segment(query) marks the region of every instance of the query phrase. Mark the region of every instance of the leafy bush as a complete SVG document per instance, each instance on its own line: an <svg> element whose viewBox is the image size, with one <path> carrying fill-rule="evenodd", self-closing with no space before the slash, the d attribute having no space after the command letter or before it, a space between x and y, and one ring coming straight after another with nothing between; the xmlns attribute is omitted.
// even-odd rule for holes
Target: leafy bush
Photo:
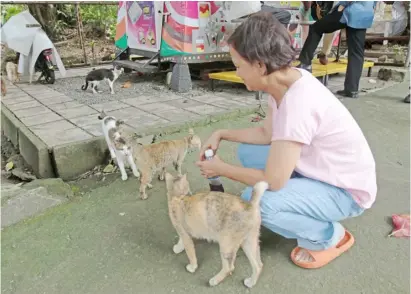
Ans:
<svg viewBox="0 0 411 294"><path fill-rule="evenodd" d="M2 5L1 10L1 24L3 24L7 22L11 17L18 14L23 11L27 9L27 5L17 4L10 5L12 4L5 4L7 5Z"/></svg>
<svg viewBox="0 0 411 294"><path fill-rule="evenodd" d="M117 5L84 5L80 7L82 19L84 25L89 25L95 30L104 34L113 35L112 31L113 25L115 32L115 28L117 16Z"/></svg>
<svg viewBox="0 0 411 294"><path fill-rule="evenodd" d="M80 9L83 25L90 28L92 34L96 37L108 36L113 39L115 35L117 14L117 5L80 5ZM54 11L55 19L51 25L50 23L50 30L54 31L56 36L61 36L65 29L70 27L75 28L77 23L76 16L76 8L75 4L58 3L51 7ZM16 4L9 4L1 6L1 23L3 24L8 21L10 17L28 9L28 5Z"/></svg>

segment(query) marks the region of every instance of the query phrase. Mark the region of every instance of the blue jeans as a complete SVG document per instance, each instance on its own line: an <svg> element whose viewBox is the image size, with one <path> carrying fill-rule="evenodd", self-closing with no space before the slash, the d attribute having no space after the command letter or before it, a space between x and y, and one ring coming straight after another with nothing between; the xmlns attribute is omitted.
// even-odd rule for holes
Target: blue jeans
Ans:
<svg viewBox="0 0 411 294"><path fill-rule="evenodd" d="M262 225L274 232L288 239L297 239L298 246L309 250L320 251L337 245L339 241L345 234L345 230L339 221L362 214L364 210L354 201L352 197L346 190L330 185L326 183L308 178L294 172L290 179L282 189L278 191L266 191L260 202ZM270 146L268 145L258 145L240 144L238 150L238 157L244 167L264 170L267 162ZM241 197L245 200L249 201L253 187L247 187L243 192Z"/></svg>

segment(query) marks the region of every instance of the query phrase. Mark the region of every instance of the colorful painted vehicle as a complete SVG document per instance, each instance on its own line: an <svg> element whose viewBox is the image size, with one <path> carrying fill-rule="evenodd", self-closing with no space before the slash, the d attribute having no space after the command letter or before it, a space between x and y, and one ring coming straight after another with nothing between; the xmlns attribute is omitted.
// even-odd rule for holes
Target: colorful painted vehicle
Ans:
<svg viewBox="0 0 411 294"><path fill-rule="evenodd" d="M115 60L116 64L142 72L153 72L157 70L165 63L201 63L217 61L230 61L227 43L227 38L237 25L229 22L229 17L233 15L236 17L254 13L260 10L260 3L255 1L245 2L238 5L230 1L119 1L115 44L118 49L119 60ZM147 58L144 62L133 62L129 60L129 55L137 55Z"/></svg>
<svg viewBox="0 0 411 294"><path fill-rule="evenodd" d="M128 1L119 1L115 44L118 49L118 59L114 63L124 67L144 73L162 70L170 70L170 64L177 63L206 63L231 60L227 44L227 38L239 23L231 20L260 11L261 7L260 1ZM299 25L298 22L312 20L310 11L304 11L302 1L264 1L264 4L283 9L289 10L292 16L288 29L293 38L293 44L296 49L301 48L308 33L308 27ZM146 60L129 61L131 55L138 55Z"/></svg>

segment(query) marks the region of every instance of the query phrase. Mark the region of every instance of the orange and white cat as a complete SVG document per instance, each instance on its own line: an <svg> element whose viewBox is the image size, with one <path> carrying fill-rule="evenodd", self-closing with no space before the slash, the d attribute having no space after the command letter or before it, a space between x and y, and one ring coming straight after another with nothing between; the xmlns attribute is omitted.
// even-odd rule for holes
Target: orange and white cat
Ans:
<svg viewBox="0 0 411 294"><path fill-rule="evenodd" d="M252 267L252 275L244 280L244 285L249 288L253 287L257 282L263 267L260 255L259 239L261 222L260 207L260 199L269 186L266 182L259 182L254 187L250 203L237 196L226 193L210 191L195 194L191 196L187 196L190 190L189 184L186 175L175 177L166 172L167 199L170 219L179 236L179 241L173 248L174 253L179 254L185 250L190 263L186 267L187 271L194 273L198 267L193 238L217 242L219 244L222 263L222 270L208 281L210 286L216 286L234 271L234 267L237 251L241 247L245 253Z"/></svg>

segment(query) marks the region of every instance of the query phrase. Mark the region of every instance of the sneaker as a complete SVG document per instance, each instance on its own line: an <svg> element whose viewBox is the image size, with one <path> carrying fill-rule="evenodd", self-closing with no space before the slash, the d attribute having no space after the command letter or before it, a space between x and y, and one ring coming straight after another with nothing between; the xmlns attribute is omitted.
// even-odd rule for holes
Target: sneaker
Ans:
<svg viewBox="0 0 411 294"><path fill-rule="evenodd" d="M344 90L340 90L336 92L336 94L344 97L353 98L358 98L359 96L358 97L358 92L353 92Z"/></svg>

